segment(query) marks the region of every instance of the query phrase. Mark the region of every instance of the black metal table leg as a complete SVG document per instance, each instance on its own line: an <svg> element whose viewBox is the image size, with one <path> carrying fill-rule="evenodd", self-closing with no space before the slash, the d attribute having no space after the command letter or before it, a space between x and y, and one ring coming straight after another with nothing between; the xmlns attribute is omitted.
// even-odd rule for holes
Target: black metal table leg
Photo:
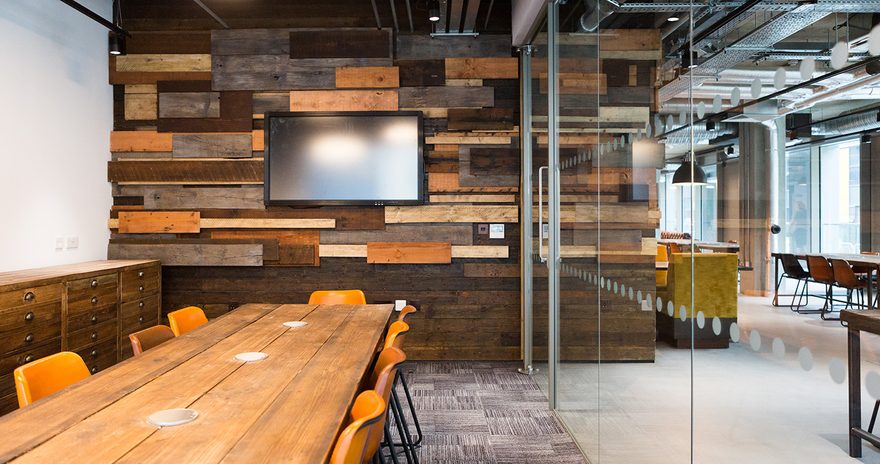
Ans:
<svg viewBox="0 0 880 464"><path fill-rule="evenodd" d="M778 302L779 290L779 262L780 258L777 254L774 258L774 272L775 280L773 281L777 283L774 296L772 303L773 306L779 306Z"/></svg>
<svg viewBox="0 0 880 464"><path fill-rule="evenodd" d="M849 327L848 332L848 371L849 393L849 449L851 457L862 457L862 444L861 439L853 430L860 429L861 425L860 356L860 332Z"/></svg>

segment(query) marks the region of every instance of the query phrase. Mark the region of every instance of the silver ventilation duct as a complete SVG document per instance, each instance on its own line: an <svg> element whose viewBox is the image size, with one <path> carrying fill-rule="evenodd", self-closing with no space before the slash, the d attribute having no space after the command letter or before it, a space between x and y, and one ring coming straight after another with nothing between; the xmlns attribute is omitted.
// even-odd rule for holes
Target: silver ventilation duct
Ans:
<svg viewBox="0 0 880 464"><path fill-rule="evenodd" d="M581 32L594 32L598 29L600 22L618 10L618 4L609 0L589 0L585 2L586 10L579 19L578 25Z"/></svg>
<svg viewBox="0 0 880 464"><path fill-rule="evenodd" d="M700 123L696 125L694 132L694 143L706 142L725 135L732 135L736 133L736 129L733 124L721 123L717 123L714 129L707 129L705 123ZM690 140L691 135L689 130L679 130L666 136L662 143L669 145L681 145L690 144Z"/></svg>
<svg viewBox="0 0 880 464"><path fill-rule="evenodd" d="M880 128L880 121L878 121L878 110L870 111L837 118L828 121L815 124L811 127L811 134L814 136L830 136L847 134L855 132Z"/></svg>

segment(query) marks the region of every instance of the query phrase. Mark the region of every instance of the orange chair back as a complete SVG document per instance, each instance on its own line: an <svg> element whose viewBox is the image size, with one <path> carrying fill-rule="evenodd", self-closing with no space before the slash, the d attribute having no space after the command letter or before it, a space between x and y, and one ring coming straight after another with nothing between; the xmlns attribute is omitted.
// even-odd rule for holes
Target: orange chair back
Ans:
<svg viewBox="0 0 880 464"><path fill-rule="evenodd" d="M368 442L373 431L372 426L384 417L386 409L386 403L375 390L368 390L361 393L355 401L350 414L350 423L341 433L335 444L330 460L330 464L361 464L365 462L369 462L374 456L366 456Z"/></svg>
<svg viewBox="0 0 880 464"><path fill-rule="evenodd" d="M168 313L169 324L171 329L175 336L180 336L189 332L209 322L202 309L194 306L190 306L179 310Z"/></svg>
<svg viewBox="0 0 880 464"><path fill-rule="evenodd" d="M834 279L838 285L848 289L862 288L867 286L867 281L860 280L850 265L846 260L836 259L831 259L830 262L832 267Z"/></svg>
<svg viewBox="0 0 880 464"><path fill-rule="evenodd" d="M23 408L36 401L90 376L90 372L82 359L78 354L71 352L59 352L16 368L13 373L19 407Z"/></svg>
<svg viewBox="0 0 880 464"><path fill-rule="evenodd" d="M388 348L392 347L401 348L404 336L410 329L409 325L405 322L401 321L395 321L390 325L385 338L384 348Z"/></svg>
<svg viewBox="0 0 880 464"><path fill-rule="evenodd" d="M158 325L130 334L129 335L133 353L135 356L139 355L143 352L150 349L175 337L174 333L170 327L163 325Z"/></svg>
<svg viewBox="0 0 880 464"><path fill-rule="evenodd" d="M417 309L411 305L406 305L400 312L397 320L399 321L406 322L407 319L409 315L414 313L417 312Z"/></svg>
<svg viewBox="0 0 880 464"><path fill-rule="evenodd" d="M323 290L313 292L310 296L308 304L366 304L366 299L364 293L360 290Z"/></svg>
<svg viewBox="0 0 880 464"><path fill-rule="evenodd" d="M656 262L668 262L669 260L668 254L668 250L667 246L662 244L657 244L657 253Z"/></svg>
<svg viewBox="0 0 880 464"><path fill-rule="evenodd" d="M371 382L374 389L388 405L398 367L402 363L407 359L404 352L398 348L394 347L390 347L382 350L377 360L371 375ZM387 415L383 415L380 420L372 425L364 457L366 462L374 456L378 450L383 433Z"/></svg>
<svg viewBox="0 0 880 464"><path fill-rule="evenodd" d="M806 258L809 275L817 282L831 285L835 284L834 272L830 263L825 257L812 255L807 255Z"/></svg>

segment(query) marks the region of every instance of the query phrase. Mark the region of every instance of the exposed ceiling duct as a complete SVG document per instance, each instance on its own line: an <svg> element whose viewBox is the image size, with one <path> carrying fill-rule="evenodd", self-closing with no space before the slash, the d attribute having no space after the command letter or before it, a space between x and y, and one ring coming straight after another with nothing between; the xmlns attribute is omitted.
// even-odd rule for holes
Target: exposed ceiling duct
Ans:
<svg viewBox="0 0 880 464"><path fill-rule="evenodd" d="M585 5L586 11L580 17L578 21L578 26L581 32L594 32L598 29L601 22L603 20L615 12L619 6L617 3L610 0L586 0Z"/></svg>
<svg viewBox="0 0 880 464"><path fill-rule="evenodd" d="M724 123L715 124L714 128L708 129L705 123L696 125L694 132L694 143L699 144L707 142L726 135L732 135L736 133L736 128L734 124ZM662 143L669 145L685 145L690 144L691 138L691 133L687 130L679 131L669 134L663 138Z"/></svg>
<svg viewBox="0 0 880 464"><path fill-rule="evenodd" d="M830 136L847 134L880 128L880 121L878 121L878 109L874 109L869 111L835 118L830 120L817 123L811 126L811 134L814 136Z"/></svg>

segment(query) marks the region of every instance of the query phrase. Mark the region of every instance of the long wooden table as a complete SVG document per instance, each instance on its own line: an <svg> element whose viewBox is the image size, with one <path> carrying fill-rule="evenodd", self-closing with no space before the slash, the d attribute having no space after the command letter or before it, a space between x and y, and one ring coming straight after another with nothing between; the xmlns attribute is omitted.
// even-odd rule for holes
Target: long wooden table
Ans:
<svg viewBox="0 0 880 464"><path fill-rule="evenodd" d="M880 277L880 255L853 254L835 253L792 253L800 260L806 260L806 255L817 256L821 256L827 259L838 259L847 261L851 265L858 265L867 269L867 281L874 283L873 276L876 271ZM770 254L775 259L774 268L775 277L774 284L779 283L779 276L781 257L784 253L775 252ZM875 309L872 294L874 290L873 284L866 287L866 296L867 304L870 309ZM778 301L779 293L777 288L774 294L774 298L772 302L773 306L779 306Z"/></svg>
<svg viewBox="0 0 880 464"><path fill-rule="evenodd" d="M880 447L880 436L875 435L861 428L861 379L860 370L861 364L860 336L862 331L874 334L880 335L880 313L873 311L860 311L842 310L841 315L841 320L847 323L848 335L848 386L849 422L849 453L851 457L862 457L862 440L866 440L875 446Z"/></svg>
<svg viewBox="0 0 880 464"><path fill-rule="evenodd" d="M335 305L331 306L247 304L192 332L172 340L27 407L0 418L0 461L45 463L60 462L170 462L278 462L319 463L327 460L386 328L393 310L393 305ZM184 407L193 408L200 414L194 422L176 427L158 428L147 423L148 416L156 411ZM269 355L264 361L247 364L234 360L236 353L261 350ZM298 319L309 323L304 328L288 328L281 323Z"/></svg>

